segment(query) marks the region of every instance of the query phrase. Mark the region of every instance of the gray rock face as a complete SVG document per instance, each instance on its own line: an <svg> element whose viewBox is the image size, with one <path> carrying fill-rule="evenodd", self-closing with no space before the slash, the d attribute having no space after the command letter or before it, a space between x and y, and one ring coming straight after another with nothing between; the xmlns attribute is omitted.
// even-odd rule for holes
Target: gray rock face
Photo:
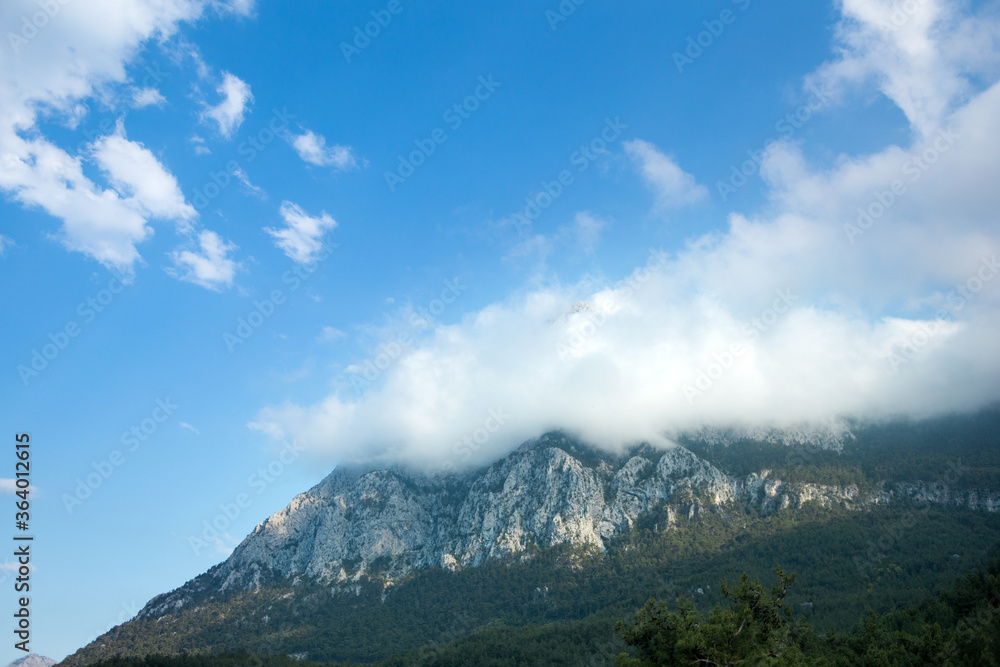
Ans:
<svg viewBox="0 0 1000 667"><path fill-rule="evenodd" d="M732 478L681 446L664 451L645 450L627 460L578 450L570 441L557 435L527 444L487 468L461 476L428 476L399 469L367 471L340 469L257 526L224 563L181 589L153 599L139 615L153 619L188 606L196 592L253 589L272 576L307 576L347 592L364 576L381 580L388 586L414 569L439 566L451 570L476 566L487 560L519 554L532 547L568 543L604 549L607 541L632 528L638 516L656 506L665 509L668 529L710 507L736 503L772 513L813 500L825 506L859 508L900 498L993 511L1000 511L1000 493L958 492L922 484L898 484L873 493L861 493L856 486L786 483L764 471L741 478Z"/></svg>
<svg viewBox="0 0 1000 667"><path fill-rule="evenodd" d="M34 653L30 653L26 656L18 659L10 663L7 667L50 667L56 664L56 660Z"/></svg>

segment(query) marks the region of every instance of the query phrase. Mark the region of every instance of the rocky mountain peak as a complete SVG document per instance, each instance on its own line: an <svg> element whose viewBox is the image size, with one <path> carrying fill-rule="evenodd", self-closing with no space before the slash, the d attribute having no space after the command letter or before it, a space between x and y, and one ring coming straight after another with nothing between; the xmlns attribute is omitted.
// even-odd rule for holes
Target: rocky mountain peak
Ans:
<svg viewBox="0 0 1000 667"><path fill-rule="evenodd" d="M893 495L920 496L920 488L887 489L862 495L856 486L786 483L764 471L741 478L730 476L682 446L659 450L643 445L621 455L594 450L561 433L550 433L526 443L499 461L480 469L458 474L428 474L399 469L338 468L312 489L295 497L288 506L259 524L226 561L180 589L152 600L139 616L156 617L186 607L201 596L257 588L274 577L307 578L330 586L334 590L352 590L361 579L376 580L389 587L416 569L436 567L456 570L529 552L533 548L567 543L604 550L608 542L630 530L641 515L655 508L663 514L665 529L696 517L702 511L738 503L768 512L812 502L850 507L888 501ZM980 493L966 499L936 498L935 502L967 502L1000 510L1000 496Z"/></svg>

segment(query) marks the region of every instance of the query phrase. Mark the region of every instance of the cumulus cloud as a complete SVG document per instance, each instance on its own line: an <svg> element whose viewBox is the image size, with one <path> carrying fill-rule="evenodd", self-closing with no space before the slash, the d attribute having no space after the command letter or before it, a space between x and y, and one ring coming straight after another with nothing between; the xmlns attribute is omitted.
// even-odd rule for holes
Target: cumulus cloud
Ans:
<svg viewBox="0 0 1000 667"><path fill-rule="evenodd" d="M133 107L139 109L151 106L163 106L166 102L165 98L156 88L143 88L141 89L135 89L132 93L132 103Z"/></svg>
<svg viewBox="0 0 1000 667"><path fill-rule="evenodd" d="M130 84L127 65L150 40L162 42L173 36L181 23L197 20L204 13L204 3L193 0L95 0L84 3L59 3L58 16L28 39L21 36L23 17L37 14L40 6L32 0L11 0L0 4L0 27L7 43L0 51L0 190L26 207L41 209L62 222L59 232L54 235L70 250L83 253L103 264L127 272L141 258L136 246L152 236L151 221L160 218L176 222L184 230L191 224L192 212L180 195L170 171L144 145L126 140L122 131L99 140L79 154L70 153L46 136L39 126L40 114L63 120L72 128L87 112L87 100L101 99L107 89ZM138 106L159 103L158 92L138 88L130 103ZM88 162L95 162L109 178L108 185L93 181L84 170ZM147 173L129 172L129 168L144 169Z"/></svg>
<svg viewBox="0 0 1000 667"><path fill-rule="evenodd" d="M353 150L350 146L337 145L327 146L325 138L307 129L304 134L292 136L291 143L302 160L313 165L326 167L331 166L340 171L344 171L358 167Z"/></svg>
<svg viewBox="0 0 1000 667"><path fill-rule="evenodd" d="M693 176L683 171L675 161L657 149L654 145L639 139L624 142L623 146L627 154L638 167L643 178L656 194L658 207L665 209L680 208L706 199L709 193L706 187L697 183Z"/></svg>
<svg viewBox="0 0 1000 667"><path fill-rule="evenodd" d="M229 255L237 246L227 242L214 231L204 230L199 233L197 238L198 250L178 249L171 253L174 266L167 269L169 274L181 280L193 283L217 291L232 285L236 271L241 265Z"/></svg>
<svg viewBox="0 0 1000 667"><path fill-rule="evenodd" d="M1000 85L994 76L976 91L967 78L933 93L926 83L938 72L962 73L951 50L972 27L944 4L926 0L939 18L916 32L913 44L899 35L884 38L899 46L886 62L870 55L869 43L844 39L842 51L817 74L825 77L854 61L875 69L887 95L906 112L913 140L869 154L839 157L830 164L810 163L795 144L781 143L765 159L761 173L771 193L766 216L729 215L727 227L695 239L677 251L636 258L637 269L616 284L582 282L530 288L465 316L456 324L434 326L368 378L361 372L337 379L332 393L313 402L271 405L260 410L251 427L277 438L292 438L334 461L390 461L429 466L485 462L547 429L566 428L593 443L611 448L638 441L666 443L677 434L706 426L794 426L848 416L924 415L973 408L1000 400L1000 264L1000 230L995 223L1000 204ZM626 148L665 206L683 205L705 197L701 188L655 146L636 140ZM880 21L859 2L845 1L841 35L869 31Z"/></svg>
<svg viewBox="0 0 1000 667"><path fill-rule="evenodd" d="M250 86L238 77L228 72L224 72L222 82L216 90L224 98L217 105L207 107L204 111L202 117L215 122L221 135L227 138L231 137L243 122L246 111L253 100Z"/></svg>
<svg viewBox="0 0 1000 667"><path fill-rule="evenodd" d="M268 227L263 230L274 238L276 247L282 249L289 258L300 264L309 264L316 260L322 249L322 239L326 232L335 228L338 223L324 211L317 217L309 216L295 203L285 200L278 211L287 225L283 228L277 229Z"/></svg>
<svg viewBox="0 0 1000 667"><path fill-rule="evenodd" d="M913 130L925 135L934 131L955 106L965 100L971 91L970 76L994 76L1000 56L997 49L999 18L989 3L983 4L976 13L968 13L966 5L946 0L922 0L918 2L900 3L893 0L842 0L843 17L836 32L841 45L840 56L819 69L813 78L817 85L847 94L847 87L874 84L905 113Z"/></svg>
<svg viewBox="0 0 1000 667"><path fill-rule="evenodd" d="M186 202L175 177L165 169L148 149L140 143L129 141L125 136L123 125L118 123L117 133L99 138L92 146L93 159L107 174L109 182L145 217L179 220L183 225L197 217L195 209Z"/></svg>

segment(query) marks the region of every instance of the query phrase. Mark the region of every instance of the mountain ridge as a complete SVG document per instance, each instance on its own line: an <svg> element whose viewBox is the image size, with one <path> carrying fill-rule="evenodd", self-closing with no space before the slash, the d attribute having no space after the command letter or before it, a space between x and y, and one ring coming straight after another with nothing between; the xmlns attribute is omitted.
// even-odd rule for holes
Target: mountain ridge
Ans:
<svg viewBox="0 0 1000 667"><path fill-rule="evenodd" d="M34 653L29 653L28 655L13 661L6 666L8 667L50 667L57 663L54 659Z"/></svg>
<svg viewBox="0 0 1000 667"><path fill-rule="evenodd" d="M928 516L927 531L909 536L937 541L933 549L951 562L958 543L966 542L971 563L982 555L987 535L972 537L970 526L995 526L1000 505L1000 456L994 442L1000 427L1000 409L970 419L859 429L835 446L822 438L797 441L738 432L661 450L645 443L617 453L593 448L560 431L529 440L497 462L464 472L432 474L399 467L342 466L255 527L226 560L181 586L151 599L135 617L68 658L67 665L83 665L99 657L137 655L188 648L211 652L249 645L259 650L362 660L385 654L387 635L398 649L417 647L441 631L418 608L425 599L437 600L436 588L461 590L491 577L534 583L502 592L502 603L473 596L460 613L479 619L467 629L470 633L505 614L509 622L536 617L551 592L565 615L620 603L617 576L660 587L680 557L679 572L698 573L706 555L721 561L758 540L748 556L773 550L759 539L798 542L785 528L799 524L809 537L803 548L816 549L828 529L854 546L840 555L836 580L845 592L885 575L875 542L887 534L894 541L913 524L909 515ZM595 566L603 578L593 603L578 604L566 577L586 577ZM940 582L940 565L926 573L926 583ZM950 510L987 516L962 519ZM845 618L831 607L823 618ZM629 570L631 561L653 569ZM390 625L369 625L384 616Z"/></svg>
<svg viewBox="0 0 1000 667"><path fill-rule="evenodd" d="M665 530L709 508L737 503L765 513L798 507L807 502L856 510L902 498L944 506L1000 511L1000 491L946 489L932 482L886 483L867 491L854 484L840 485L794 482L773 478L768 469L742 477L728 475L682 446L661 450L635 448L646 453L618 456L587 449L595 464L589 467L565 450L579 445L558 432L527 442L502 460L479 470L457 475L435 476L399 468L366 470L362 467L338 468L311 489L295 497L286 507L259 524L224 562L184 586L152 599L140 612L138 618L155 618L187 607L204 593L257 589L272 577L304 577L347 590L363 579L377 579L386 589L416 570L433 567L455 570L526 552L532 546L547 547L562 543L605 550L605 542L630 530L640 516L661 504L666 510Z"/></svg>

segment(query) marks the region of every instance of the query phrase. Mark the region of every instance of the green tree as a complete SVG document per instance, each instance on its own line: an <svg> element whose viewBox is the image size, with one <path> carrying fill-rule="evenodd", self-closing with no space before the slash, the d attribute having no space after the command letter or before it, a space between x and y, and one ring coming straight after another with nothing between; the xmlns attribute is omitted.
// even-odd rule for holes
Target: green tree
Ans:
<svg viewBox="0 0 1000 667"><path fill-rule="evenodd" d="M721 593L732 603L727 606L718 605L704 618L684 596L680 596L677 612L671 612L663 602L651 598L636 615L632 625L627 626L619 620L615 628L627 644L639 650L636 658L623 653L617 659L618 667L642 667L684 665L804 665L806 660L793 636L793 628L782 613L785 597L796 576L787 574L777 566L778 585L768 590L756 579L751 581L745 572L735 584L721 583Z"/></svg>

